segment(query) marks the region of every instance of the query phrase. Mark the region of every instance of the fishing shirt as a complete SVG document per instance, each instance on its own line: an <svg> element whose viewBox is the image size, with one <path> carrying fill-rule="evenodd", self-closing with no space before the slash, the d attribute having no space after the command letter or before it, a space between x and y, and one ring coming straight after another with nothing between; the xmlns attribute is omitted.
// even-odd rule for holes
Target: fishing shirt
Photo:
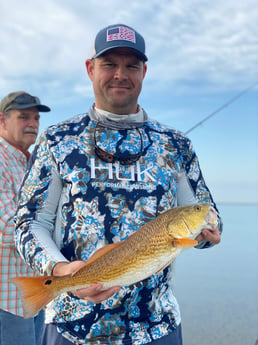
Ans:
<svg viewBox="0 0 258 345"><path fill-rule="evenodd" d="M32 156L31 165L23 185L17 217L16 242L19 252L30 266L42 274L50 274L55 264L60 261L88 260L96 250L108 244L124 240L146 223L165 211L188 201L209 203L216 208L203 178L196 155L188 138L178 131L149 118L136 128L118 129L106 128L94 120L88 113L79 115L45 130L38 142ZM46 313L46 322L55 324L64 337L75 344L107 344L118 345L127 344L142 345L169 334L180 324L181 319L177 301L173 294L173 272L171 264L161 272L135 284L123 287L113 296L99 304L95 304L66 293L62 294L49 303ZM130 157L139 153L140 159L123 165L119 160L109 163L99 158L96 147L115 157ZM211 243L203 242L198 246L202 248L211 246Z"/></svg>
<svg viewBox="0 0 258 345"><path fill-rule="evenodd" d="M10 144L0 137L0 275L1 279L0 290L0 308L6 311L19 316L23 316L23 310L21 301L18 290L15 285L8 282L11 277L23 275L34 276L35 272L25 263L16 250L14 240L14 231L15 227L14 220L18 198L19 190L27 165L27 158L25 154Z"/></svg>

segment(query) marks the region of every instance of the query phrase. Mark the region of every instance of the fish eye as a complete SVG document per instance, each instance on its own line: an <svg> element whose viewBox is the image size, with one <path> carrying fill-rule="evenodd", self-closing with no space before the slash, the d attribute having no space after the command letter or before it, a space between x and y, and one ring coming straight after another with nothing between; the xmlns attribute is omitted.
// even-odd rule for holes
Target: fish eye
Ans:
<svg viewBox="0 0 258 345"><path fill-rule="evenodd" d="M200 205L196 205L195 208L195 210L199 212L200 210L201 212L201 206Z"/></svg>

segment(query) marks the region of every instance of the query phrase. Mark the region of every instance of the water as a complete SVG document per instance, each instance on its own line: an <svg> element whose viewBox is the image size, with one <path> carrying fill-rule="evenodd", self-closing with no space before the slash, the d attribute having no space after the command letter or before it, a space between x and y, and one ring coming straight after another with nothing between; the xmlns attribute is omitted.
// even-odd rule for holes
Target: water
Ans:
<svg viewBox="0 0 258 345"><path fill-rule="evenodd" d="M175 285L175 293L181 308L184 345L258 345L258 239L258 205L218 205L223 218L224 230L221 243L217 246L205 250L189 249L181 254L176 260L174 281Z"/></svg>

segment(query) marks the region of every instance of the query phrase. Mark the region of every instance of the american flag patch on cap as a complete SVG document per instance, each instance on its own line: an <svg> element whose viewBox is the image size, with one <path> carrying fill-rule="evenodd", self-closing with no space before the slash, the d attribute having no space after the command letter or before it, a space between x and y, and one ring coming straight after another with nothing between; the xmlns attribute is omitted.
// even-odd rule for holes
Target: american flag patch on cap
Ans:
<svg viewBox="0 0 258 345"><path fill-rule="evenodd" d="M135 32L132 30L126 27L122 26L117 26L119 27L114 27L110 29L107 29L107 42L117 40L124 40L136 43L135 36Z"/></svg>

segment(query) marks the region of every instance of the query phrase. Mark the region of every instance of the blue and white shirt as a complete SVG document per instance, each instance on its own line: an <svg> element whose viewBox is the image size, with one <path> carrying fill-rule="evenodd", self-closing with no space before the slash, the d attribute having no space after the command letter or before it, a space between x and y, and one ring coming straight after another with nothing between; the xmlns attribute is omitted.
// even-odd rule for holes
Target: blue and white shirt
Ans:
<svg viewBox="0 0 258 345"><path fill-rule="evenodd" d="M178 131L147 118L140 127L128 129L111 129L100 126L87 114L82 114L56 125L49 127L41 136L35 148L22 190L17 216L16 242L19 252L29 265L41 274L50 274L54 265L59 261L88 260L95 251L106 244L123 240L159 214L177 205L196 202L207 202L216 207L203 178L196 155L188 138ZM181 321L178 304L173 294L172 264L160 273L133 285L124 287L112 297L100 304L96 304L64 294L60 295L47 306L47 322L56 324L63 336L75 344L127 344L142 345L164 336L175 329ZM123 165L118 161L110 163L101 160L95 153L96 145L105 151L117 156L134 154L143 151L139 160L129 165ZM212 245L206 242L199 245L201 249Z"/></svg>

